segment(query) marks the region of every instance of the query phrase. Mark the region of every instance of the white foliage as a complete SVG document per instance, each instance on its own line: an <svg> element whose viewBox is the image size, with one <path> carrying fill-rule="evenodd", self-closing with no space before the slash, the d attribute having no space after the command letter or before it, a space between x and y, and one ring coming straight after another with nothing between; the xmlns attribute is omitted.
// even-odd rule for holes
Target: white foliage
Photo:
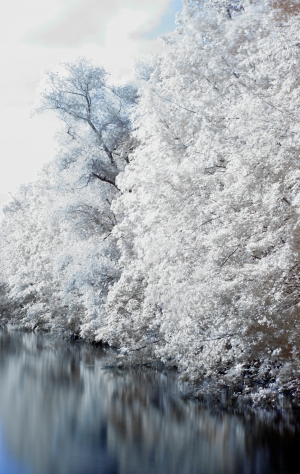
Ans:
<svg viewBox="0 0 300 474"><path fill-rule="evenodd" d="M205 378L212 383L230 384L238 388L250 382L282 387L299 377L300 296L299 289L300 248L299 231L299 134L298 111L300 107L299 80L299 4L295 1L249 1L185 0L176 31L164 39L170 45L167 53L137 67L141 86L135 111L136 91L132 85L116 87L109 83L104 70L83 59L64 66L59 73L49 72L44 83L40 108L54 110L65 123L67 134L61 140L61 151L55 163L46 168L37 183L21 190L7 208L2 230L2 258L3 280L10 287L13 321L29 327L74 331L84 337L106 341L118 347L123 360L131 354L142 354L148 358L157 358L180 369L182 376L196 382ZM265 397L269 389L264 387L255 398Z"/></svg>
<svg viewBox="0 0 300 474"><path fill-rule="evenodd" d="M289 360L289 378L298 373L299 367L299 228L298 193L299 165L299 128L297 113L299 106L299 17L285 10L286 2L239 2L187 2L168 52L161 58L140 92L141 99L136 113L137 137L141 144L135 152L130 164L118 179L118 185L124 193L112 205L120 222L114 230L122 252L122 276L109 293L107 306L110 316L107 336L112 341L119 340L130 351L147 350L149 354L179 367L191 379L215 376L222 383L235 383L243 377L259 376L275 380Z"/></svg>
<svg viewBox="0 0 300 474"><path fill-rule="evenodd" d="M113 86L107 83L105 71L86 60L80 58L77 62L61 65L59 74L49 70L41 88L38 111L53 110L65 125L65 132L59 137L60 151L55 161L44 168L37 182L21 189L4 211L6 216L2 225L2 244L1 255L3 279L8 286L10 303L10 323L24 327L77 334L82 337L93 339L95 331L102 323L104 302L110 285L119 276L116 264L119 254L112 232L116 220L111 209L111 202L115 194L119 192L114 179L128 160L128 153L133 143L130 137L130 113L135 100L135 88L130 85Z"/></svg>

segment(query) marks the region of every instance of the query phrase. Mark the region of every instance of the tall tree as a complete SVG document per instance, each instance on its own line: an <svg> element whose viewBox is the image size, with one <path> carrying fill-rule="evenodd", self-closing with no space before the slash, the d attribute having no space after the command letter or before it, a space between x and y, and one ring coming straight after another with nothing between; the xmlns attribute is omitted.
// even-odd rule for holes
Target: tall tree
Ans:
<svg viewBox="0 0 300 474"><path fill-rule="evenodd" d="M176 366L191 379L211 378L221 384L243 382L247 377L262 381L272 380L281 385L294 378L299 371L299 299L298 272L299 268L298 159L299 150L297 110L299 106L299 83L297 70L299 66L299 9L281 2L239 1L186 1L176 32L168 37L169 51L158 61L149 81L144 84L137 113L139 147L118 183L123 193L113 204L119 223L115 231L121 239L123 274L109 294L108 309L111 316L106 336L112 341L119 340L125 354L146 352Z"/></svg>
<svg viewBox="0 0 300 474"><path fill-rule="evenodd" d="M48 71L41 86L37 111L53 110L65 126L59 136L60 150L54 162L45 167L36 183L22 188L5 209L6 216L2 226L2 247L1 256L4 281L8 281L11 306L11 321L29 327L74 332L84 337L93 338L95 330L103 320L103 306L109 286L118 276L117 261L119 254L112 232L116 219L111 209L111 203L118 191L116 177L129 160L128 154L132 145L130 134L131 127L130 114L136 99L136 90L134 86L108 84L108 76L104 69L80 57L76 62L63 64L55 71Z"/></svg>

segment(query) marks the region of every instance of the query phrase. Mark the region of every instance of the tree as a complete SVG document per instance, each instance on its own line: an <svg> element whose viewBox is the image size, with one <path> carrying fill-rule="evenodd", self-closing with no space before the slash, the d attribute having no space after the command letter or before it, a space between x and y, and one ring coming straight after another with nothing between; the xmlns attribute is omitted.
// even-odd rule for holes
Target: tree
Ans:
<svg viewBox="0 0 300 474"><path fill-rule="evenodd" d="M61 64L58 72L51 70L47 72L40 88L40 99L36 111L41 112L48 110L54 111L58 118L64 122L66 131L71 140L76 142L76 147L86 147L90 156L85 158L88 171L87 180L98 179L116 187L115 179L120 170L124 169L124 165L128 160L128 155L131 144L129 138L131 127L130 112L136 100L136 87L129 84L116 86L109 84L107 78L108 74L104 69L83 58L79 58L76 62Z"/></svg>
<svg viewBox="0 0 300 474"><path fill-rule="evenodd" d="M135 86L108 84L107 74L103 69L82 58L75 62L60 65L59 72L48 71L41 87L38 111L53 110L65 126L59 137L60 150L55 160L44 168L37 182L22 188L5 209L5 217L2 227L2 243L1 258L4 281L8 283L11 314L10 322L25 327L79 334L83 337L92 339L104 316L103 307L109 287L118 276L117 262L119 254L112 232L115 222L114 214L111 210L111 203L118 191L115 178L128 162L128 152L133 145L130 139L130 114L136 98Z"/></svg>
<svg viewBox="0 0 300 474"><path fill-rule="evenodd" d="M170 46L143 87L137 113L139 146L118 182L123 194L114 202L113 208L119 222L114 231L119 237L124 272L109 293L107 306L110 316L107 337L113 341L121 338L120 346L125 354L145 352L149 357L157 357L172 365L176 365L186 377L195 381L205 378L221 384L244 384L252 378L263 385L270 380L282 387L297 376L299 368L299 270L298 163L299 148L297 111L299 107L299 85L297 69L299 65L298 30L300 17L288 13L281 2L206 2L186 1L177 30L168 40Z"/></svg>

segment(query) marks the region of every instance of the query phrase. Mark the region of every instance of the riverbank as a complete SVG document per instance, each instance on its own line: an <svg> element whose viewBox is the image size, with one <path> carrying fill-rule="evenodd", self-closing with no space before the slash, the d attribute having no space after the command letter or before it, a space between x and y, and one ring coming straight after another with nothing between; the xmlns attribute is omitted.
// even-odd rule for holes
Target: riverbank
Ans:
<svg viewBox="0 0 300 474"><path fill-rule="evenodd" d="M258 376L249 376L246 369L235 385L226 384L225 374L220 374L219 379L205 379L194 383L187 379L175 368L157 359L150 359L141 352L125 355L120 355L116 347L110 347L107 343L81 338L77 335L68 333L64 334L30 329L0 324L0 330L9 332L32 333L36 335L41 335L50 341L57 340L64 344L69 342L108 351L106 365L109 370L119 370L123 371L142 368L175 375L177 379L181 395L185 399L197 400L205 407L219 407L226 410L240 412L256 409L283 411L300 409L300 380L291 380L281 389L275 380L258 380Z"/></svg>

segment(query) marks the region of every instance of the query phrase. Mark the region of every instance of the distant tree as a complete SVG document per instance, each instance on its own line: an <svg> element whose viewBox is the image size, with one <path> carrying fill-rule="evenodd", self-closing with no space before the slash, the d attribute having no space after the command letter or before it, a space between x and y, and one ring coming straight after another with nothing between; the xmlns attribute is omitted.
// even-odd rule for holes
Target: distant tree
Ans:
<svg viewBox="0 0 300 474"><path fill-rule="evenodd" d="M76 141L76 146L85 147L91 152L89 157L85 157L87 167L89 172L88 179L98 179L116 187L115 178L124 167L124 163L128 162L128 154L130 150L130 139L131 125L130 112L136 101L136 87L130 84L115 86L108 83L108 74L102 67L96 66L85 58L80 58L75 62L61 64L57 71L51 70L46 73L40 88L40 99L36 111L41 112L49 110L54 112L65 125L65 130L72 141Z"/></svg>

